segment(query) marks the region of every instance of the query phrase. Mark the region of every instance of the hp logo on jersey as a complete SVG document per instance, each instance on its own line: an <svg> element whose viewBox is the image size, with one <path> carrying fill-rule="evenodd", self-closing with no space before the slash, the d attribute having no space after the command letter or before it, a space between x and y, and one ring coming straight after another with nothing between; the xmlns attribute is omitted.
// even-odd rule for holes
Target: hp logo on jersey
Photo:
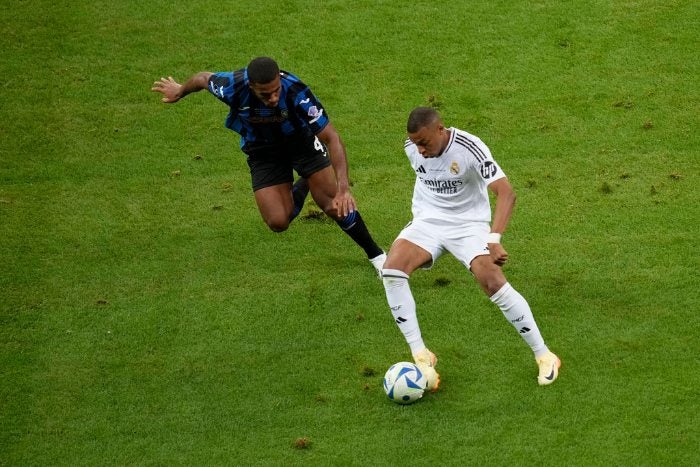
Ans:
<svg viewBox="0 0 700 467"><path fill-rule="evenodd" d="M488 179L492 177L496 173L497 169L496 165L491 161L487 161L483 164L482 164L480 169L483 178Z"/></svg>

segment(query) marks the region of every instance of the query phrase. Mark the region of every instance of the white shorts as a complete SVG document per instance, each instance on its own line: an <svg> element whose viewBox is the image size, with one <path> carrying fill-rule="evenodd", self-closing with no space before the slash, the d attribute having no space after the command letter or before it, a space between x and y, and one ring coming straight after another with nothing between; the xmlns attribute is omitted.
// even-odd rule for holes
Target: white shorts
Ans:
<svg viewBox="0 0 700 467"><path fill-rule="evenodd" d="M474 222L463 225L451 225L437 224L424 220L412 220L399 234L397 238L404 239L417 245L432 255L432 260L421 268L430 269L435 261L446 251L450 253L470 270L470 263L478 256L489 255L487 244L487 235L490 231L490 225L486 222Z"/></svg>

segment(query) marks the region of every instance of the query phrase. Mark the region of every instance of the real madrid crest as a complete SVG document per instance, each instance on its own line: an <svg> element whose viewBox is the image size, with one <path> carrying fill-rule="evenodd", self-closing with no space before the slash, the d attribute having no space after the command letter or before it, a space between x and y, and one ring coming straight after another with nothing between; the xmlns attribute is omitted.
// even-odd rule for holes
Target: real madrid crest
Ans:
<svg viewBox="0 0 700 467"><path fill-rule="evenodd" d="M450 167L450 171L453 175L457 175L459 172L459 167L457 163L458 162L453 161Z"/></svg>

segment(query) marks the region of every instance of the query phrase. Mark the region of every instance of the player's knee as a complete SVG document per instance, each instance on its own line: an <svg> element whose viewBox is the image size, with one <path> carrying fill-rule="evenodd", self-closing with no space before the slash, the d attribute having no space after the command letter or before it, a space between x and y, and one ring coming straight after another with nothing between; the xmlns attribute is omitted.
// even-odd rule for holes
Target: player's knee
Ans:
<svg viewBox="0 0 700 467"><path fill-rule="evenodd" d="M506 282L506 280L500 269L495 266L494 267L480 270L476 276L476 278L481 287L488 296L491 296L500 290Z"/></svg>
<svg viewBox="0 0 700 467"><path fill-rule="evenodd" d="M329 205L320 206L324 213L329 217L337 221L342 220L342 219L343 218L338 215L338 210L333 207L332 204L327 204Z"/></svg>
<svg viewBox="0 0 700 467"><path fill-rule="evenodd" d="M492 296L501 289L506 282L504 278L496 276L488 277L483 286L488 296Z"/></svg>
<svg viewBox="0 0 700 467"><path fill-rule="evenodd" d="M287 230L289 226L289 219L265 219L266 223L270 230L274 232L283 232Z"/></svg>
<svg viewBox="0 0 700 467"><path fill-rule="evenodd" d="M324 193L312 193L314 201L319 208L329 217L338 220L338 213L337 209L333 206L333 196L330 196Z"/></svg>

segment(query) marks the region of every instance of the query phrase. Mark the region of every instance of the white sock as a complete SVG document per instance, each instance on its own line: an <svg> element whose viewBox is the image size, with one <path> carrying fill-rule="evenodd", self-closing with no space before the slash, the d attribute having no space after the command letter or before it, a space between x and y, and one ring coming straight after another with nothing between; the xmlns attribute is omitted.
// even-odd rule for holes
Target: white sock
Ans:
<svg viewBox="0 0 700 467"><path fill-rule="evenodd" d="M530 347L534 353L536 358L547 353L548 349L545 344L534 318L528 303L508 282L489 299L499 307L503 314L511 323Z"/></svg>
<svg viewBox="0 0 700 467"><path fill-rule="evenodd" d="M382 278L386 294L387 301L393 316L398 326L410 347L411 351L414 355L424 349L425 345L422 338L417 318L415 301L412 295L408 281L409 276L402 271L393 269L383 269L382 274Z"/></svg>

